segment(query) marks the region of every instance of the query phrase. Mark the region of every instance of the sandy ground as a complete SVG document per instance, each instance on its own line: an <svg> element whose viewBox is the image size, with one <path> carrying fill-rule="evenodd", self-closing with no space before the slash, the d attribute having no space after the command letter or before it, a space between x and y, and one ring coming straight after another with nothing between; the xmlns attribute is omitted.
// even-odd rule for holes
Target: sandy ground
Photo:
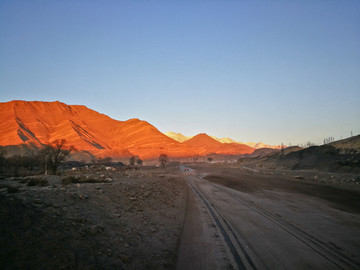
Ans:
<svg viewBox="0 0 360 270"><path fill-rule="evenodd" d="M313 172L259 171L252 168L233 168L229 165L209 164L187 164L165 168L144 168L138 171L120 172L74 172L68 173L83 179L94 179L96 183L62 183L61 179L68 176L50 176L44 186L28 186L29 181L21 178L0 180L0 269L220 269L360 269L360 195L353 175L329 175Z"/></svg>
<svg viewBox="0 0 360 270"><path fill-rule="evenodd" d="M349 190L348 186L340 184L342 188L334 187L332 183L318 182L299 179L277 172L268 175L250 170L244 170L237 168L227 168L205 165L198 165L190 164L191 168L196 169L185 172L187 181L193 188L196 195L206 207L217 229L217 234L223 241L223 248L227 253L228 261L232 269L360 269L360 192Z"/></svg>

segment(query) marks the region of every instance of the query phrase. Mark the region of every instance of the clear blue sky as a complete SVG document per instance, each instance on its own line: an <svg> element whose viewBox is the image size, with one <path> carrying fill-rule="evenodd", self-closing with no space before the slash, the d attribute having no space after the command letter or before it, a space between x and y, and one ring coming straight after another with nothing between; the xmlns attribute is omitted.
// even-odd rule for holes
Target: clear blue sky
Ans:
<svg viewBox="0 0 360 270"><path fill-rule="evenodd" d="M220 137L229 137L241 141L262 141L270 144L311 142L321 143L324 137L332 136L336 139L349 136L351 131L355 134L360 133L360 1L305 0L293 1L235 1L225 0L171 1L132 0L127 1L51 0L33 1L1 0L0 5L0 102L6 102L14 99L52 101L57 100L70 104L82 104L118 120L138 118L148 121L163 132L170 131L180 132L188 136L203 132Z"/></svg>

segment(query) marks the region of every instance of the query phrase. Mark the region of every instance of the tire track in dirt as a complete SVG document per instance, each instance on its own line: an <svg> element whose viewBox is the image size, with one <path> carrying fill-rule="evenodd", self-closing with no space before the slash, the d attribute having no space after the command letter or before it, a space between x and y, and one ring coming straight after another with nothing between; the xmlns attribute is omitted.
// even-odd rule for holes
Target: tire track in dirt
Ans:
<svg viewBox="0 0 360 270"><path fill-rule="evenodd" d="M285 231L289 234L305 244L317 253L336 266L341 269L348 269L348 267L352 267L356 269L360 267L360 263L355 261L349 257L342 253L337 249L327 244L316 237L295 226L282 218L268 211L263 208L258 206L253 203L248 202L235 196L229 192L222 189L225 194L265 218Z"/></svg>
<svg viewBox="0 0 360 270"><path fill-rule="evenodd" d="M232 228L230 224L226 219L215 206L192 180L194 176L186 177L194 193L203 203L208 210L211 216L215 222L225 242L233 257L235 263L234 267L240 270L253 269L257 269L253 261L244 246L239 239Z"/></svg>

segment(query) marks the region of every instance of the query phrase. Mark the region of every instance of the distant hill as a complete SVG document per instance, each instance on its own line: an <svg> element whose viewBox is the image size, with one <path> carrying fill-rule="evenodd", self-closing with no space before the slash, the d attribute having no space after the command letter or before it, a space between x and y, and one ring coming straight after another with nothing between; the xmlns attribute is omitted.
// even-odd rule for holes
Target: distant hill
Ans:
<svg viewBox="0 0 360 270"><path fill-rule="evenodd" d="M262 157L278 153L281 150L270 148L259 148L258 150L257 148L254 152L247 156L250 157L254 158L257 157Z"/></svg>
<svg viewBox="0 0 360 270"><path fill-rule="evenodd" d="M222 143L229 143L244 144L256 149L263 148L281 149L281 145L273 145L265 144L261 142L258 143L248 142L245 143L236 141L230 138L224 137L225 138L220 138L213 136L210 135L208 136L215 140ZM183 142L188 140L192 138L184 135L180 133L170 132L163 133L173 139L179 142Z"/></svg>
<svg viewBox="0 0 360 270"><path fill-rule="evenodd" d="M319 146L314 146L303 149L295 146L286 148L282 151L275 152L268 154L264 154L264 153L257 155L256 150L252 155L243 156L241 162L261 165L266 168L276 169L291 169L295 170L300 169L316 169L324 171L337 172L341 172L360 173L360 135L342 140Z"/></svg>
<svg viewBox="0 0 360 270"><path fill-rule="evenodd" d="M170 132L165 132L167 133L163 133L167 136L177 141L182 143L183 142L191 138L192 137L188 137L180 133Z"/></svg>
<svg viewBox="0 0 360 270"><path fill-rule="evenodd" d="M353 136L348 138L332 142L333 143L329 143L329 145L333 146L337 149L339 149L341 153L360 153L360 135L356 135L358 136Z"/></svg>
<svg viewBox="0 0 360 270"><path fill-rule="evenodd" d="M263 148L280 149L281 149L281 145L272 145L266 144L262 142L257 143L251 142L247 142L243 143L257 149Z"/></svg>
<svg viewBox="0 0 360 270"><path fill-rule="evenodd" d="M242 144L232 143L222 143L212 138L205 133L201 133L182 143L190 147L196 148L201 155L215 154L230 155L244 154L248 153L252 153L255 149L246 145Z"/></svg>
<svg viewBox="0 0 360 270"><path fill-rule="evenodd" d="M218 138L214 136L209 136L212 138L218 141L218 142L225 143L237 143L244 144L233 140L230 138Z"/></svg>

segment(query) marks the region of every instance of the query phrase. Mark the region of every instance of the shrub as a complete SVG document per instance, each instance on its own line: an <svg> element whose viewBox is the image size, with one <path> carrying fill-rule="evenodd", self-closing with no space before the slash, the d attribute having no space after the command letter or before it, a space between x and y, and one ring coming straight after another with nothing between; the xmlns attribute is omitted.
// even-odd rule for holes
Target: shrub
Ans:
<svg viewBox="0 0 360 270"><path fill-rule="evenodd" d="M47 179L39 178L30 178L28 182L27 181L27 186L46 186L48 185L48 181Z"/></svg>
<svg viewBox="0 0 360 270"><path fill-rule="evenodd" d="M87 177L80 177L68 176L70 177L66 177L61 180L63 186L68 185L74 183L103 183L108 181L105 179L99 179Z"/></svg>
<svg viewBox="0 0 360 270"><path fill-rule="evenodd" d="M165 167L168 162L169 162L169 158L168 155L164 154L161 154L159 157L160 165L163 167Z"/></svg>
<svg viewBox="0 0 360 270"><path fill-rule="evenodd" d="M67 176L69 177L62 178L61 181L62 185L64 186L68 185L72 183L75 183L75 180L76 178L72 176Z"/></svg>
<svg viewBox="0 0 360 270"><path fill-rule="evenodd" d="M8 186L7 189L8 193L14 193L18 192L18 188L14 186Z"/></svg>

